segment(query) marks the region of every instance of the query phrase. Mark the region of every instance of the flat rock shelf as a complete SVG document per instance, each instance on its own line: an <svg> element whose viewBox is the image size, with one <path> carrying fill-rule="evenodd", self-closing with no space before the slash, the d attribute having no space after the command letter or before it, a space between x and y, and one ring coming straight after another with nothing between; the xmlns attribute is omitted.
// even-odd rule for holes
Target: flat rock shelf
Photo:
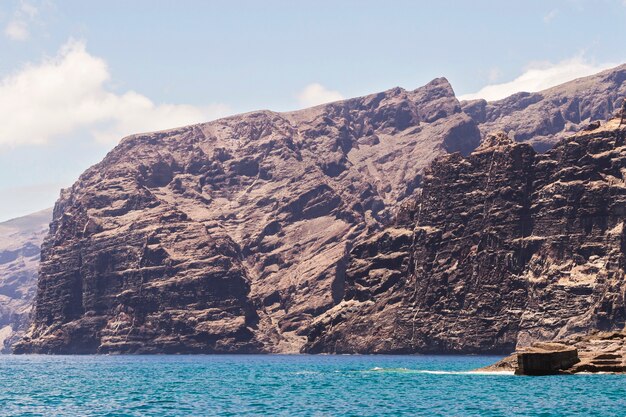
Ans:
<svg viewBox="0 0 626 417"><path fill-rule="evenodd" d="M478 369L479 372L507 372L514 371L516 375L542 375L588 373L626 373L626 332L600 332L586 336L572 339L558 343L536 343L526 349L522 349L492 365Z"/></svg>

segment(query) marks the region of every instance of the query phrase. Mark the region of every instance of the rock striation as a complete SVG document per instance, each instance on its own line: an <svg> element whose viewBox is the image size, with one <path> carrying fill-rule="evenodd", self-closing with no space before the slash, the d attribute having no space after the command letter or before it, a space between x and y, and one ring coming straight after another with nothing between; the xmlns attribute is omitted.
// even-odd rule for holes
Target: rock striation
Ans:
<svg viewBox="0 0 626 417"><path fill-rule="evenodd" d="M15 347L16 352L66 353L155 352L296 352L304 345L311 321L343 299L345 268L354 238L380 230L419 188L424 168L437 156L450 152L468 153L481 141L475 122L463 112L447 80L438 79L412 92L397 88L381 93L290 113L256 112L180 129L128 137L99 164L86 171L72 188L64 191L55 208L50 233L43 246L34 323L25 339Z"/></svg>
<svg viewBox="0 0 626 417"><path fill-rule="evenodd" d="M445 352L454 353L507 352L533 343L583 335L592 330L616 330L624 327L626 313L624 275L624 216L626 208L626 163L625 130L614 120L566 139L545 154L537 154L529 144L516 143L503 133L492 135L467 157L452 153L437 158L423 176L421 195L402 217L406 225L389 229L368 240L356 244L346 268L346 294L342 302L315 320L305 349L309 352Z"/></svg>
<svg viewBox="0 0 626 417"><path fill-rule="evenodd" d="M593 121L610 119L621 106L626 93L626 64L591 76L582 78L536 93L521 92L501 100L490 102L481 99L462 102L463 110L477 122L483 135L500 130L513 133L517 141L528 142L537 150L542 152L552 147L560 140L584 128Z"/></svg>
<svg viewBox="0 0 626 417"><path fill-rule="evenodd" d="M589 335L571 338L555 343L545 343L539 342L520 350L492 365L476 370L483 372L513 372L518 375L538 375L586 373L626 373L626 332L620 331L618 332L593 332Z"/></svg>
<svg viewBox="0 0 626 417"><path fill-rule="evenodd" d="M48 231L48 226L52 217L52 210L49 209L23 217L0 223L0 351L4 353L10 351L12 344L20 338L29 325L29 317L37 286L37 273L41 244Z"/></svg>
<svg viewBox="0 0 626 417"><path fill-rule="evenodd" d="M593 126L542 155L530 146L546 147L575 127L564 124L527 135L517 118L544 120L556 96L547 89L534 103L486 103L484 118L479 103L459 103L445 78L412 91L399 89L288 113L260 111L167 131L131 136L123 140L102 162L87 170L56 204L49 234L43 245L33 324L14 352L56 353L377 352L502 352L543 340L624 326L623 251L624 183L623 130L613 122ZM606 85L621 86L621 66L602 78L582 79L559 87L570 94L606 102ZM577 125L591 118L584 110ZM495 126L505 132L483 134Z"/></svg>

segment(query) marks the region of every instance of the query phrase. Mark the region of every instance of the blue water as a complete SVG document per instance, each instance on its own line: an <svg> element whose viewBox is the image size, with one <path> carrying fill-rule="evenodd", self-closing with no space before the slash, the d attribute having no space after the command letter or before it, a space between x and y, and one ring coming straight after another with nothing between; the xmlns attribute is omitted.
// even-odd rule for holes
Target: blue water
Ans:
<svg viewBox="0 0 626 417"><path fill-rule="evenodd" d="M431 416L626 416L626 375L585 375L538 377L468 374L463 372L494 362L498 357L414 356L227 356L0 356L0 415L21 416Z"/></svg>

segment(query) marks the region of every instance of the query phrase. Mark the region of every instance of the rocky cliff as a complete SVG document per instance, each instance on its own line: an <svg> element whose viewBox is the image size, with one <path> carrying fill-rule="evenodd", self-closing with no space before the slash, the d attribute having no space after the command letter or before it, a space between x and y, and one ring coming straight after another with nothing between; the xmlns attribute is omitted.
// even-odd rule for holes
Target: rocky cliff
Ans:
<svg viewBox="0 0 626 417"><path fill-rule="evenodd" d="M40 247L44 238L48 231L48 226L52 217L52 210L49 209L16 219L0 223L0 351L5 352L9 351L13 342L20 338L29 325L29 316L35 295L37 282L37 272L39 261Z"/></svg>
<svg viewBox="0 0 626 417"><path fill-rule="evenodd" d="M539 340L550 340L584 334L590 331L623 329L626 317L624 266L626 195L626 126L620 126L620 118L565 139L545 154L538 154L527 144L514 143L505 133L490 136L468 157L454 154L438 157L424 176L422 194L404 217L404 222L356 245L346 268L346 287L344 300L315 320L306 350L310 352L507 352Z"/></svg>
<svg viewBox="0 0 626 417"><path fill-rule="evenodd" d="M578 327L618 325L621 315L617 284L620 268L610 264L604 278L593 274L594 262L614 262L616 239L606 231L616 226L620 215L601 210L604 195L586 183L601 177L613 192L620 188L603 176L616 174L592 156L609 150L610 132L598 147L581 138L580 154L568 155L565 144L544 157L527 144L514 144L505 134L487 138L477 150L481 131L491 119L481 119L473 103L459 103L446 79L438 79L415 91L395 90L289 113L256 112L174 130L127 137L99 164L87 170L56 204L51 230L43 246L34 321L26 337L15 347L16 352L66 353L117 352L347 352L494 351L510 349L520 340L534 339L536 327L546 336ZM569 276L587 275L588 287L553 285L555 268ZM578 258L579 245L592 217L606 226L590 226L589 239L604 250L590 249ZM561 190L559 184L575 180L585 182L577 189ZM577 303L575 308L554 306L550 297ZM554 142L564 129L545 133ZM548 316L555 307L560 315L551 321ZM550 117L540 108L536 118Z"/></svg>
<svg viewBox="0 0 626 417"><path fill-rule="evenodd" d="M475 123L461 109L447 80L438 79L412 92L397 88L382 93L290 113L257 112L174 130L127 138L99 164L85 172L71 189L65 191L54 209L54 219L42 253L34 326L16 351L49 352L298 352L306 341L310 322L343 299L345 267L354 238L380 229L420 185L423 169L437 156L450 152L468 153L481 140Z"/></svg>
<svg viewBox="0 0 626 417"><path fill-rule="evenodd" d="M529 142L537 150L542 152L552 147L560 140L580 130L595 120L608 120L619 109L626 94L626 64L595 75L578 79L546 90L534 93L521 92L501 100L490 102L483 100L474 100L461 103L464 109L478 124L483 135L500 130L513 133L516 141Z"/></svg>

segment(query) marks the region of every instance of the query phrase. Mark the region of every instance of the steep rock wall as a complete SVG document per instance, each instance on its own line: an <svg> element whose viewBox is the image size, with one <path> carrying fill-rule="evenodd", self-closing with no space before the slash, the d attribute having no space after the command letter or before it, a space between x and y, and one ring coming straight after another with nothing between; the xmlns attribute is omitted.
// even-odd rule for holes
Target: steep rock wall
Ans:
<svg viewBox="0 0 626 417"><path fill-rule="evenodd" d="M315 320L305 351L313 352L506 352L539 340L552 340L596 330L622 329L624 325L626 309L624 301L624 224L626 205L626 148L624 144L624 129L616 119L601 127L576 135L563 141L546 154L538 154L528 145L515 143L504 134L491 136L467 158L456 154L439 157L424 177L422 194L402 218L403 223L355 246L346 273L346 296L342 302Z"/></svg>
<svg viewBox="0 0 626 417"><path fill-rule="evenodd" d="M99 164L86 171L72 188L65 191L55 208L51 232L44 244L34 322L27 337L16 348L17 352L70 353L111 352L298 352L305 343L310 321L342 300L347 255L355 238L381 229L420 186L423 169L437 156L456 151L467 153L481 140L475 122L462 111L447 80L438 79L419 89L410 92L397 88L382 93L290 113L257 112L165 132L128 137Z"/></svg>

